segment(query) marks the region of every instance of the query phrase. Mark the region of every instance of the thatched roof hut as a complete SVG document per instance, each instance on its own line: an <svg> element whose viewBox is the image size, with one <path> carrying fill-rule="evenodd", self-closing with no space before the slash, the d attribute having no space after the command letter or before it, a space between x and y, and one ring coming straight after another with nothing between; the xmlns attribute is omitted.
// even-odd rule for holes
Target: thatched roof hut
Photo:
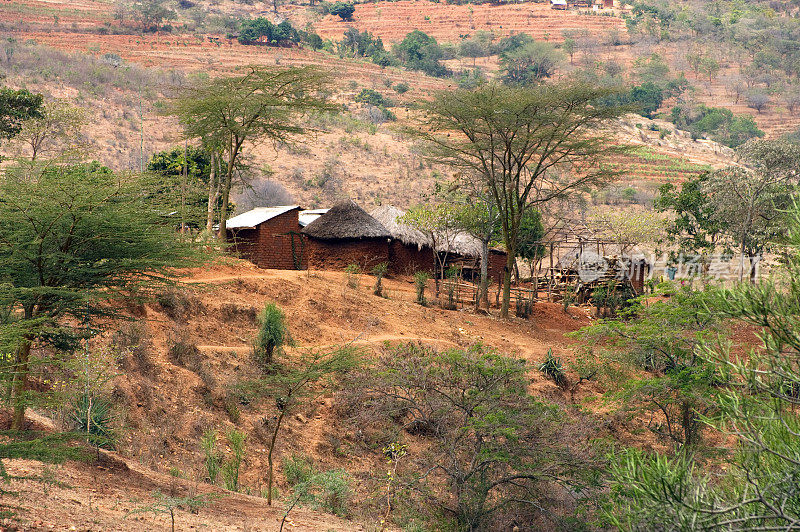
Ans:
<svg viewBox="0 0 800 532"><path fill-rule="evenodd" d="M378 221L351 200L349 200L333 207L326 213L307 225L301 232L307 236L316 239L326 241L357 240L387 238L391 236L390 232Z"/></svg>
<svg viewBox="0 0 800 532"><path fill-rule="evenodd" d="M422 232L405 223L397 220L405 214L405 211L397 207L389 205L385 205L374 210L369 214L383 225L390 233L391 237L409 246L416 246L420 251L425 247L431 248L431 243L430 238Z"/></svg>

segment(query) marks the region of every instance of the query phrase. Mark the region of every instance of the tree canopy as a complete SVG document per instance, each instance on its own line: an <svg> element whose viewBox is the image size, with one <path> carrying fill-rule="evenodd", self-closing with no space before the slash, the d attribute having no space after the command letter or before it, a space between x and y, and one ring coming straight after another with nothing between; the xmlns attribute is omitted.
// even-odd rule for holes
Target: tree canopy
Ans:
<svg viewBox="0 0 800 532"><path fill-rule="evenodd" d="M552 45L546 42L535 41L502 53L500 59L504 82L512 84L527 85L541 82L553 75L558 64L563 61L563 54Z"/></svg>
<svg viewBox="0 0 800 532"><path fill-rule="evenodd" d="M13 336L10 367L12 400L15 411L12 428L21 430L25 407L29 399L28 376L32 369L31 348L35 342L68 349L87 332L82 328L74 329L75 324L88 324L93 317L114 312L107 300L135 290L141 295L157 290L170 278L172 268L189 265L193 254L188 247L179 244L165 225L161 210L146 202L147 183L132 176L119 176L96 163L65 166L26 167L8 170L0 182L0 307L8 311L0 323L0 336Z"/></svg>
<svg viewBox="0 0 800 532"><path fill-rule="evenodd" d="M546 86L522 87L491 84L472 90L463 89L441 93L424 107L425 115L420 121L419 127L408 131L427 143L429 159L462 171L466 176L474 176L489 192L500 213L503 241L509 256L505 274L502 315L507 316L510 297L510 275L518 249L519 235L522 218L528 208L605 181L614 175L603 163L603 157L616 149L599 130L605 122L620 115L626 108L602 104L600 100L613 94L613 90L572 83L559 83Z"/></svg>
<svg viewBox="0 0 800 532"><path fill-rule="evenodd" d="M33 118L39 118L43 115L41 109L43 102L43 96L40 94L34 94L25 89L16 90L5 88L0 88L0 140L5 140L10 139L19 134L23 126L24 121Z"/></svg>

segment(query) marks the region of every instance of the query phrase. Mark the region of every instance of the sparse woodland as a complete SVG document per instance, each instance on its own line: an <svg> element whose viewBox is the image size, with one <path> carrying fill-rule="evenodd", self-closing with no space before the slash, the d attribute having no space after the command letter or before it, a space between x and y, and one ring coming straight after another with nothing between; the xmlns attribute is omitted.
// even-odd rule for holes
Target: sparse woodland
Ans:
<svg viewBox="0 0 800 532"><path fill-rule="evenodd" d="M636 0L597 10L577 5L559 12L544 2L345 2L150 0L71 4L27 0L0 7L0 529L415 530L800 530L800 307L800 117L800 3ZM396 275L385 261L366 271L354 263L341 271L261 270L228 252L226 219L256 207L300 204L305 208L328 207L346 198L367 207L394 205L408 210L399 220L432 243L431 269ZM578 302L580 283L564 291L538 285L555 233L576 222L629 256L658 256L642 289L605 279ZM470 280L446 259L460 234L476 239L483 257ZM490 249L508 253L501 279L488 276Z"/></svg>

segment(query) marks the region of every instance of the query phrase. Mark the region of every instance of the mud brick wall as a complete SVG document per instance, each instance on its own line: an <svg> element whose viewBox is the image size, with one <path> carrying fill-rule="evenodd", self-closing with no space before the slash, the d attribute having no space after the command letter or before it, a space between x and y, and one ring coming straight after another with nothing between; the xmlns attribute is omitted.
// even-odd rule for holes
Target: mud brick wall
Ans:
<svg viewBox="0 0 800 532"><path fill-rule="evenodd" d="M387 238L340 241L326 241L305 237L304 250L308 268L320 270L343 270L350 264L358 264L363 272L369 272L377 264L389 261L389 244Z"/></svg>
<svg viewBox="0 0 800 532"><path fill-rule="evenodd" d="M234 243L232 251L252 262L261 268L273 269L302 269L306 266L303 260L303 242L299 233L298 210L295 209L275 217L261 224L256 229L228 230L228 239Z"/></svg>

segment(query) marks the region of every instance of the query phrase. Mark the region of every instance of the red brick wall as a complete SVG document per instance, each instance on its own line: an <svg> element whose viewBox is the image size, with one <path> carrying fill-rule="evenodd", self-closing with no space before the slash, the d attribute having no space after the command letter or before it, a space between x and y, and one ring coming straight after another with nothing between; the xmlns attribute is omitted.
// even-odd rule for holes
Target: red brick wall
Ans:
<svg viewBox="0 0 800 532"><path fill-rule="evenodd" d="M489 278L495 281L502 278L507 259L507 254L504 252L499 252L494 250L490 250L488 268L488 272Z"/></svg>
<svg viewBox="0 0 800 532"><path fill-rule="evenodd" d="M343 270L349 265L354 263L359 265L364 272L368 272L377 264L389 261L389 244L386 238L363 240L341 241L329 242L305 237L305 252L308 268L320 270Z"/></svg>
<svg viewBox="0 0 800 532"><path fill-rule="evenodd" d="M241 256L249 260L261 268L276 269L296 269L295 256L299 259L303 258L301 238L299 234L298 210L296 209L275 217L259 225L256 229L248 230L228 231L228 239L234 242L233 250ZM291 243L294 238L294 256ZM301 268L305 268L305 263L301 260ZM291 233L295 233L293 237Z"/></svg>
<svg viewBox="0 0 800 532"><path fill-rule="evenodd" d="M397 275L411 275L418 271L426 271L432 274L433 268L433 255L430 248L425 247L420 251L416 245L409 245L397 240L393 240L389 246L390 273Z"/></svg>

